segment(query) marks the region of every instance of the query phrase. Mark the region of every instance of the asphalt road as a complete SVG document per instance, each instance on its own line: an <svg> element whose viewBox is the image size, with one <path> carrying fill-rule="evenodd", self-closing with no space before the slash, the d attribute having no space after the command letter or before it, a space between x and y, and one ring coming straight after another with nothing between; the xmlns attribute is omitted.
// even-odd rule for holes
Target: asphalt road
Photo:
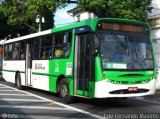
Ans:
<svg viewBox="0 0 160 119"><path fill-rule="evenodd" d="M21 91L17 90L13 84L5 82L6 81L0 81L0 118L17 118L36 119L67 119L67 118L71 119L71 118L75 119L79 118L80 119L85 118L89 119L98 118L119 119L134 119L132 118L139 119L160 119L160 92L158 92L154 95L145 97L132 98L124 99L112 99L108 100L104 99L97 99L91 100L79 98L76 98L74 102L72 104L66 105L61 103L59 98L58 95L44 91L38 90L31 88L27 88L23 91Z"/></svg>

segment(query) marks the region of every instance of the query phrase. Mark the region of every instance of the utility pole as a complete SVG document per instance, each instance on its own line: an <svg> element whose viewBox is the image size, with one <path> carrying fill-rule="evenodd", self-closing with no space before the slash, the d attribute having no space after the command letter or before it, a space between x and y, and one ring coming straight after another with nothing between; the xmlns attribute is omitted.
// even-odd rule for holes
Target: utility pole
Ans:
<svg viewBox="0 0 160 119"><path fill-rule="evenodd" d="M38 25L38 32L42 31L42 23L45 23L45 21L44 17L43 17L39 15L38 14L35 20Z"/></svg>

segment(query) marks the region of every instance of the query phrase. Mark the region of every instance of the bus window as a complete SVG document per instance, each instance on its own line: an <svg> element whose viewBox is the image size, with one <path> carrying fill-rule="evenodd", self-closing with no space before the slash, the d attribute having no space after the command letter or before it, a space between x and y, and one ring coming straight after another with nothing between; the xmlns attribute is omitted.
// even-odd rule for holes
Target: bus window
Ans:
<svg viewBox="0 0 160 119"><path fill-rule="evenodd" d="M55 50L54 54L54 58L68 58L70 56L71 48L71 44L72 32L68 32L64 33L58 34L54 36L54 46Z"/></svg>
<svg viewBox="0 0 160 119"><path fill-rule="evenodd" d="M34 39L34 46L33 48L34 58L32 59L36 60L40 58L39 56L40 50L40 39L38 38L36 39Z"/></svg>
<svg viewBox="0 0 160 119"><path fill-rule="evenodd" d="M13 44L9 44L8 51L8 60L12 60L13 58L12 52L13 50Z"/></svg>
<svg viewBox="0 0 160 119"><path fill-rule="evenodd" d="M57 46L55 49L55 58L62 58L63 56L63 47L61 46Z"/></svg>
<svg viewBox="0 0 160 119"><path fill-rule="evenodd" d="M13 58L13 59L17 60L20 59L20 43L15 43L14 45Z"/></svg>
<svg viewBox="0 0 160 119"><path fill-rule="evenodd" d="M20 43L20 59L23 60L25 59L25 42L24 41Z"/></svg>
<svg viewBox="0 0 160 119"><path fill-rule="evenodd" d="M41 53L41 57L39 58L44 59L50 59L52 56L52 37L50 36L46 37L42 37L41 40L41 48L40 53L41 51L40 55Z"/></svg>
<svg viewBox="0 0 160 119"><path fill-rule="evenodd" d="M4 50L4 60L7 60L8 58L8 53L7 55L8 49L8 45L5 45Z"/></svg>
<svg viewBox="0 0 160 119"><path fill-rule="evenodd" d="M42 50L41 51L41 59L47 59L47 53L44 49Z"/></svg>

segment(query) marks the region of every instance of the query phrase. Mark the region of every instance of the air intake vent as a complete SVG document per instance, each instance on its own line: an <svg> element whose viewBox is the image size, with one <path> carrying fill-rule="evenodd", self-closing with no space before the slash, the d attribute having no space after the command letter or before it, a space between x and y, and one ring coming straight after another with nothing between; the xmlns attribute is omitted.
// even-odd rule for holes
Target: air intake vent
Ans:
<svg viewBox="0 0 160 119"><path fill-rule="evenodd" d="M136 77L145 76L142 74L125 74L123 75L118 76L120 77Z"/></svg>

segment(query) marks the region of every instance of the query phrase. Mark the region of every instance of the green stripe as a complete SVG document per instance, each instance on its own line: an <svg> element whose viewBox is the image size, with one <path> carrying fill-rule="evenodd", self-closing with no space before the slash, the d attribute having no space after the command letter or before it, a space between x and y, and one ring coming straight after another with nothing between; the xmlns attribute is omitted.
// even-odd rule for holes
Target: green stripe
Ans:
<svg viewBox="0 0 160 119"><path fill-rule="evenodd" d="M8 70L4 69L1 71L10 72L17 72L17 70ZM18 71L21 73L25 73L25 71Z"/></svg>
<svg viewBox="0 0 160 119"><path fill-rule="evenodd" d="M56 75L44 73L32 72L32 74L37 75L43 75L47 76L58 77L60 75ZM72 78L72 76L67 76L67 78Z"/></svg>
<svg viewBox="0 0 160 119"><path fill-rule="evenodd" d="M39 75L43 75L50 76L50 74L46 73L44 73L32 72L32 74Z"/></svg>

